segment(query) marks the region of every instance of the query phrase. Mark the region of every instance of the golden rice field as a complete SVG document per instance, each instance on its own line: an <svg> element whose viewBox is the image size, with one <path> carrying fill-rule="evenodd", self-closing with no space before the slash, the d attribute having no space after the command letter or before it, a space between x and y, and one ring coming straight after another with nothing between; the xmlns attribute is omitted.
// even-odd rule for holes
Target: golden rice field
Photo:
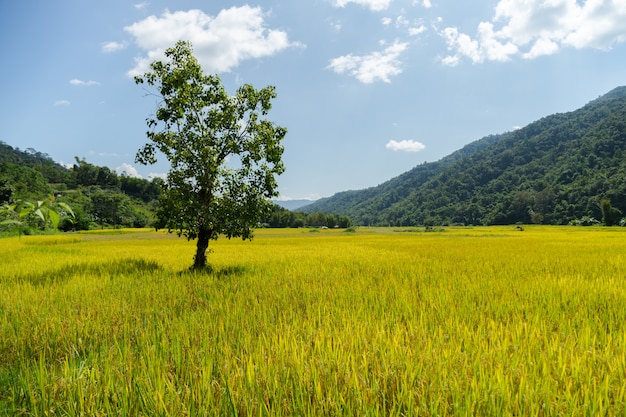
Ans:
<svg viewBox="0 0 626 417"><path fill-rule="evenodd" d="M621 228L529 227L523 232L512 227L452 228L437 232L397 229L358 229L355 234L336 230L259 230L254 242L221 239L212 243L213 274L185 273L192 260L195 244L164 233L139 230L0 239L0 415L49 416L337 416L586 416L626 415L626 230Z"/></svg>

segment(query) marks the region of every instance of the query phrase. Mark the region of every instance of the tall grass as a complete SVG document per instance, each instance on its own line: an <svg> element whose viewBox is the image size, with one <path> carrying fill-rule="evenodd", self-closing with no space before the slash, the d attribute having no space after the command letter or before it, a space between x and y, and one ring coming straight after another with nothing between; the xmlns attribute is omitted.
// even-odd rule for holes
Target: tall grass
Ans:
<svg viewBox="0 0 626 417"><path fill-rule="evenodd" d="M193 254L193 243L155 232L96 233L0 240L3 267L0 273L0 415L161 415L166 416L251 415L617 415L626 414L626 284L626 233L623 229L531 227L522 232L506 228L452 228L443 232L415 233L390 229L359 229L355 234L326 229L315 234L299 230L260 230L253 242L218 240L210 257L213 274L186 273Z"/></svg>

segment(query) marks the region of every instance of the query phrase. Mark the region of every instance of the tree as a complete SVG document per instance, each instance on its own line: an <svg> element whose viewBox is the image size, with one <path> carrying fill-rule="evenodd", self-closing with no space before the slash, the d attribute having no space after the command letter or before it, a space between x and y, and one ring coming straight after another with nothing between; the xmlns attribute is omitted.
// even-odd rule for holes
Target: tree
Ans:
<svg viewBox="0 0 626 417"><path fill-rule="evenodd" d="M610 199L601 199L600 206L602 214L602 221L606 226L610 226L617 225L621 218L622 213L618 208L612 207Z"/></svg>
<svg viewBox="0 0 626 417"><path fill-rule="evenodd" d="M228 96L218 75L205 75L193 54L191 43L181 41L165 52L166 61L156 61L151 64L151 71L135 78L136 83L156 88L156 95L160 100L156 114L147 118L149 142L137 152L136 163L155 164L158 149L169 160L170 168L157 207L158 227L174 231L190 240L197 239L197 247L193 267L197 269L206 267L206 253L210 240L225 234L226 238L239 237L245 240L253 238L253 229L262 217L267 217L271 212L272 204L269 199L278 195L275 175L279 175L285 170L282 161L283 148L280 143L287 131L264 117L271 108L271 100L277 97L273 85L259 90L247 84L238 88L234 96Z"/></svg>
<svg viewBox="0 0 626 417"><path fill-rule="evenodd" d="M103 230L105 224L112 224L116 229L118 225L130 227L141 227L147 223L147 220L140 224L136 224L135 218L137 215L133 209L131 200L127 195L113 192L100 191L91 195L91 212L95 221L99 223Z"/></svg>

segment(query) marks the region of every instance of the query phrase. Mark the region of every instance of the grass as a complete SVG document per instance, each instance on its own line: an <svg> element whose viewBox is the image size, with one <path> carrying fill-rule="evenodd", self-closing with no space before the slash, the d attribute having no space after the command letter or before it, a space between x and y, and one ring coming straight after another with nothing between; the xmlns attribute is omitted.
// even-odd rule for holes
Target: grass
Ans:
<svg viewBox="0 0 626 417"><path fill-rule="evenodd" d="M521 232L512 227L467 228L453 227L427 233L407 233L403 230L360 228L350 234L335 230L259 230L253 242L221 239L211 245L212 274L187 273L194 251L194 243L167 234L138 230L0 239L0 406L0 415L48 416L53 415L194 416L211 415L270 416L317 415L621 415L626 413L626 229L612 228L528 227Z"/></svg>

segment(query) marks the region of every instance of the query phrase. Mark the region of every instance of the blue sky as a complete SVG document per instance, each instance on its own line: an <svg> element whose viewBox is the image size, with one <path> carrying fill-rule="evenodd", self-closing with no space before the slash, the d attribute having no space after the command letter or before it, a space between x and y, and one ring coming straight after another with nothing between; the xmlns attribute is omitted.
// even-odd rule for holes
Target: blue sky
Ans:
<svg viewBox="0 0 626 417"><path fill-rule="evenodd" d="M179 39L190 40L206 72L219 73L229 93L245 82L258 88L274 84L278 94L269 118L288 129L284 157L286 172L279 177L279 188L283 199L326 197L338 192L378 185L422 163L437 160L481 137L514 129L550 114L573 110L626 82L626 0L475 0L303 0L246 2L205 0L172 0L87 2L83 0L24 0L0 2L0 45L3 56L0 81L0 140L20 149L32 148L50 155L56 162L73 163L75 155L91 163L146 177L167 172L166 161L147 167L134 164L135 153L146 141L145 119L155 111L155 100L131 79Z"/></svg>

